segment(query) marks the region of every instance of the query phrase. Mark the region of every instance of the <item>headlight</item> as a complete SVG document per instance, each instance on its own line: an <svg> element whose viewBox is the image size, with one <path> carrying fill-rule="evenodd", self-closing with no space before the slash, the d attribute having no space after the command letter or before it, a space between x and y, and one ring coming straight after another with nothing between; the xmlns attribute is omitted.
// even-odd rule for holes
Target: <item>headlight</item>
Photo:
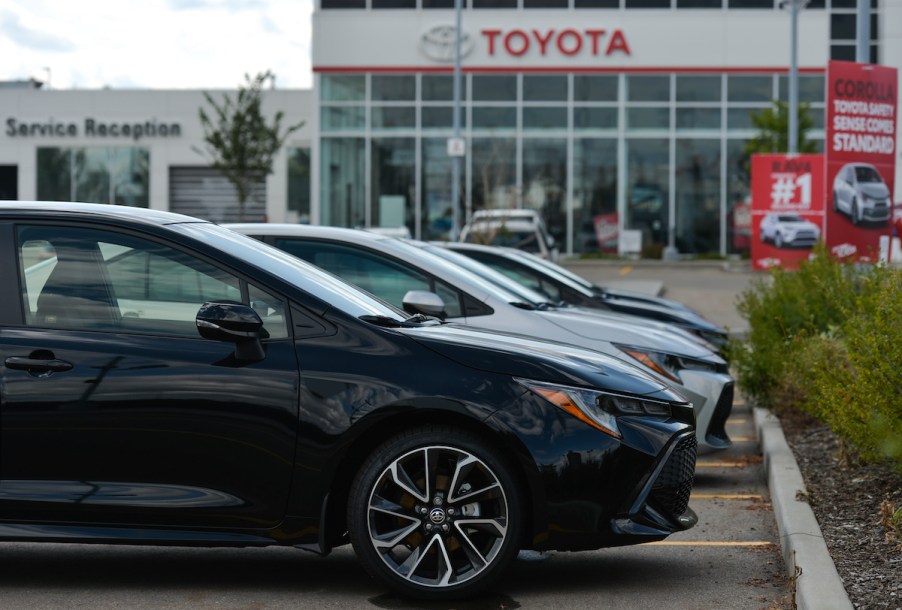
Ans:
<svg viewBox="0 0 902 610"><path fill-rule="evenodd" d="M661 417L671 417L671 408L668 402L616 394L600 391L517 378L517 382L554 405L587 424L605 433L617 438L621 437L617 423L616 415L647 415Z"/></svg>
<svg viewBox="0 0 902 610"><path fill-rule="evenodd" d="M727 366L723 364L661 352L629 346L617 345L618 348L642 364L663 376L682 385L682 380L680 376L680 370L698 370L714 372L726 372Z"/></svg>

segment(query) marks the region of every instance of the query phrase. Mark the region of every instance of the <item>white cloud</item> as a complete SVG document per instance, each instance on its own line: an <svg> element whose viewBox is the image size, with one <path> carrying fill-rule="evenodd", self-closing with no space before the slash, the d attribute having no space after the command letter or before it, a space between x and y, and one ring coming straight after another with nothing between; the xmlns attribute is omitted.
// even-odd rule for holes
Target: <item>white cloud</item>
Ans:
<svg viewBox="0 0 902 610"><path fill-rule="evenodd" d="M121 0L81 0L73 3L48 0L8 0L0 13L0 80L47 79L49 73L52 88L77 88L232 89L244 82L244 73L275 72L279 88L310 88L312 81L310 52L312 0L146 0L126 3Z"/></svg>

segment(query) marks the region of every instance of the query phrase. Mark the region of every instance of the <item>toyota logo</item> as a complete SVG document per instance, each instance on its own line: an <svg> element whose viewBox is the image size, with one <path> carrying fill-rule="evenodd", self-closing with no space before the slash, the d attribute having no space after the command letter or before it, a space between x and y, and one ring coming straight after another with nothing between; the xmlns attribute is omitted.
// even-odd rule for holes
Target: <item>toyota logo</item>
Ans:
<svg viewBox="0 0 902 610"><path fill-rule="evenodd" d="M430 59L441 62L454 62L455 38L456 28L451 25L442 25L431 28L420 37L420 50ZM461 30L461 57L468 55L473 49L474 44L469 34Z"/></svg>
<svg viewBox="0 0 902 610"><path fill-rule="evenodd" d="M429 517L432 523L437 525L443 523L445 520L445 513L443 509L439 508L434 508L429 512Z"/></svg>

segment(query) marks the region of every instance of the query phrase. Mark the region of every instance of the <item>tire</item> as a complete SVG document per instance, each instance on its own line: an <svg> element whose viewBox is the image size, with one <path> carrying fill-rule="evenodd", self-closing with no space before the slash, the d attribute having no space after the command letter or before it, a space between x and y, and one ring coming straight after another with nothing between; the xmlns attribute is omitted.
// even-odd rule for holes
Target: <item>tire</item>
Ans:
<svg viewBox="0 0 902 610"><path fill-rule="evenodd" d="M776 232L778 233L775 233L774 242L774 246L777 248L782 248L784 244L782 235L780 232Z"/></svg>
<svg viewBox="0 0 902 610"><path fill-rule="evenodd" d="M838 196L836 191L834 190L832 194L833 195L832 200L832 208L834 212L838 212L839 211L838 200Z"/></svg>
<svg viewBox="0 0 902 610"><path fill-rule="evenodd" d="M484 589L506 569L516 556L522 524L521 502L510 468L491 445L477 436L452 427L427 426L408 431L385 442L366 459L350 489L347 515L351 542L363 566L372 577L402 595L423 599L446 599L469 597Z"/></svg>
<svg viewBox="0 0 902 610"><path fill-rule="evenodd" d="M853 198L851 205L850 213L852 222L855 226L856 225L860 224L861 220L859 217L859 211L857 201L857 199Z"/></svg>

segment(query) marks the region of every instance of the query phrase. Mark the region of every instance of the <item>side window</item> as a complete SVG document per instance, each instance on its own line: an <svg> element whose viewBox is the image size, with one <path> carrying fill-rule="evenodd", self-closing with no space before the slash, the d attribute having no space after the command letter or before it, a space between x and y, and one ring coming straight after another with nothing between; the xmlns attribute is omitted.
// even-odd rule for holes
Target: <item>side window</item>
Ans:
<svg viewBox="0 0 902 610"><path fill-rule="evenodd" d="M247 287L248 300L242 298L242 282L227 272L174 248L127 235L98 230L36 226L21 228L19 233L20 253L26 293L24 297L27 322L31 325L81 329L111 329L120 332L141 332L198 338L195 319L199 306L206 301L223 300L250 303L260 313L270 337L281 338L288 335L284 306L279 300L254 287Z"/></svg>

